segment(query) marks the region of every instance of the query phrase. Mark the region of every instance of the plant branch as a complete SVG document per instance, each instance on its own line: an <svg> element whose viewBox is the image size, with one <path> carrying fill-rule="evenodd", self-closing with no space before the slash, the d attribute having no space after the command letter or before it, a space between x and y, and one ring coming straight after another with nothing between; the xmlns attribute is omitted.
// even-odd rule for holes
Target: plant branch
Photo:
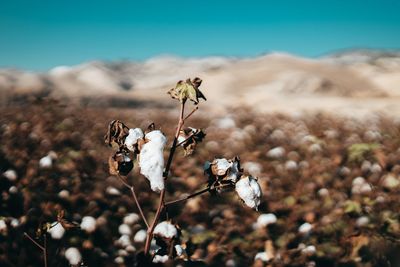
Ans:
<svg viewBox="0 0 400 267"><path fill-rule="evenodd" d="M44 258L44 266L47 267L47 236L48 235L44 234L44 244L43 248L44 248L43 252Z"/></svg>
<svg viewBox="0 0 400 267"><path fill-rule="evenodd" d="M180 107L180 114L178 123L173 143L170 149L169 154L164 173L163 174L164 179L165 181L168 177L174 154L176 150L176 146L178 137L184 123L184 116L185 102L187 101L182 101ZM153 233L156 226L159 220L160 216L161 213L165 206L164 202L165 194L165 189L162 189L160 195L159 202L157 210L153 221L150 227L148 228L146 241L144 251L144 255L148 255L150 249L151 241L153 237Z"/></svg>
<svg viewBox="0 0 400 267"><path fill-rule="evenodd" d="M43 251L46 249L36 241L29 235L25 232L24 231L24 236L26 237L34 244L40 249Z"/></svg>
<svg viewBox="0 0 400 267"><path fill-rule="evenodd" d="M119 173L117 176L121 182L122 182L125 187L129 188L129 189L131 192L133 198L135 202L140 214L147 228L149 228L149 225L144 214L135 192L134 187L127 183L124 179Z"/></svg>
<svg viewBox="0 0 400 267"><path fill-rule="evenodd" d="M197 105L183 120L184 122L190 117L194 114L192 113L196 113L194 112L197 111L199 108Z"/></svg>
<svg viewBox="0 0 400 267"><path fill-rule="evenodd" d="M178 147L186 142L195 135L195 133L191 133L186 139L182 141L177 144L176 143L176 147Z"/></svg>
<svg viewBox="0 0 400 267"><path fill-rule="evenodd" d="M210 191L210 188L208 187L194 193L184 197L171 201L166 202L165 205L166 207L170 205L175 204L180 202L185 201L189 199L197 196Z"/></svg>

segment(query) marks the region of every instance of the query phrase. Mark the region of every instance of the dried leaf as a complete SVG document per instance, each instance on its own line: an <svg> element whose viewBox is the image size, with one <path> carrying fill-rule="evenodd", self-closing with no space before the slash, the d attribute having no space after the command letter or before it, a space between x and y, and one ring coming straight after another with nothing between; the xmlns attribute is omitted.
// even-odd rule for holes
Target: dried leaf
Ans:
<svg viewBox="0 0 400 267"><path fill-rule="evenodd" d="M202 80L197 77L192 80L188 79L185 81L179 81L176 86L168 91L168 95L169 93L173 99L176 99L183 103L188 99L192 101L196 104L198 104L199 100L199 98L206 100L205 96L203 94L199 89L200 84L201 86Z"/></svg>
<svg viewBox="0 0 400 267"><path fill-rule="evenodd" d="M124 146L124 142L126 137L129 133L129 129L125 124L118 120L114 120L109 124L107 133L105 137L105 141L109 146L113 146L115 144L120 148Z"/></svg>

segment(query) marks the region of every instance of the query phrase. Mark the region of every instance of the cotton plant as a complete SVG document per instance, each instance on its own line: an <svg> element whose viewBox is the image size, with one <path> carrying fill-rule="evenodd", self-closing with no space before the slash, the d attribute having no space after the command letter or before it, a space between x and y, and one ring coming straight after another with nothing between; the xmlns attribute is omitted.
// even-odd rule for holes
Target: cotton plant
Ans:
<svg viewBox="0 0 400 267"><path fill-rule="evenodd" d="M162 263L175 258L184 258L186 254L185 250L186 244L181 242L179 226L171 220L167 221L160 221L168 206L184 201L204 193L219 194L229 191L235 192L240 200L247 206L257 210L261 200L262 193L257 178L245 173L241 165L239 156L232 159L220 158L215 158L211 161L207 161L204 165L204 171L206 178L203 189L171 201L166 201L166 194L165 190L174 156L178 149L182 149L185 157L193 155L196 149L207 135L201 128L186 126L188 120L198 109L201 100L207 100L199 88L202 82L199 77L178 82L175 87L169 90L168 94L174 99L179 101L180 109L178 121L175 134L168 144L168 139L162 131L152 124L146 129L135 127L129 127L120 120L114 120L110 122L104 141L114 150L108 160L110 174L115 176L129 189L138 209L141 218L147 229L141 230L135 234L134 241L140 243L144 242L144 249L138 261L142 260L147 264ZM139 202L134 186L130 184L128 176L136 166L140 174L147 180L150 188L154 193L159 195L158 206L151 223L147 218ZM194 105L193 109L185 115L185 109L190 103ZM164 153L168 145L168 156L164 160ZM138 182L139 177L135 177L134 181Z"/></svg>

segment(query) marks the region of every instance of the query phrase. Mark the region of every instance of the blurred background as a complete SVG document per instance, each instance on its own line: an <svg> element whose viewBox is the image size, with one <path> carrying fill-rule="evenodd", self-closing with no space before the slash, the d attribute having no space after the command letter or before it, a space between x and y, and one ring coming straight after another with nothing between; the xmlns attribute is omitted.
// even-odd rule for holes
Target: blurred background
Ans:
<svg viewBox="0 0 400 267"><path fill-rule="evenodd" d="M246 172L258 177L264 194L258 211L247 209L231 191L217 196L207 194L169 209L161 218L170 218L181 227L186 260L169 260L170 266L399 266L400 204L400 2L393 0L314 1L310 0L257 1L104 1L56 1L2 0L0 7L0 266L43 266L42 253L23 234L28 234L40 243L45 241L35 233L44 223L54 223L60 210L65 211L65 219L81 226L65 232L59 228L48 233L48 250L49 266L68 266L78 262L84 266L136 266L143 244L145 227L127 189L113 176L109 176L107 163L111 150L103 142L110 121L120 119L130 128L145 128L153 121L172 140L178 114L177 102L165 93L180 80L197 77L204 79L200 89L207 98L186 125L204 129L207 135L193 156L185 157L180 149L177 153L167 188L167 199L171 200L204 187L207 181L202 169L205 161L220 157L232 158L239 154ZM157 194L151 192L137 165L128 179L137 189L147 217L152 218L157 207Z"/></svg>

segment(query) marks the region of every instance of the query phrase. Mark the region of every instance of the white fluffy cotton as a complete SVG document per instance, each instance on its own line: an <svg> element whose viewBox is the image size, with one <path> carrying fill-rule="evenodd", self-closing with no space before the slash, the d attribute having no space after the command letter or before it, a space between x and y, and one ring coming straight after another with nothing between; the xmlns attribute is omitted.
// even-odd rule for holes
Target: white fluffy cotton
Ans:
<svg viewBox="0 0 400 267"><path fill-rule="evenodd" d="M267 152L267 156L271 158L277 159L282 158L285 154L285 149L282 147L276 147L272 149Z"/></svg>
<svg viewBox="0 0 400 267"><path fill-rule="evenodd" d="M6 222L2 219L0 219L0 233L6 233L7 231L7 227Z"/></svg>
<svg viewBox="0 0 400 267"><path fill-rule="evenodd" d="M91 233L95 231L96 229L96 221L93 217L89 216L86 216L82 218L82 221L80 225L81 229L87 232L87 233Z"/></svg>
<svg viewBox="0 0 400 267"><path fill-rule="evenodd" d="M63 226L60 223L56 223L56 225L50 229L48 231L53 239L61 239L63 236L65 232L65 230Z"/></svg>
<svg viewBox="0 0 400 267"><path fill-rule="evenodd" d="M258 218L256 223L256 227L258 228L262 228L268 226L266 225L275 224L277 222L277 218L275 214L271 213L267 213L269 214L261 214Z"/></svg>
<svg viewBox="0 0 400 267"><path fill-rule="evenodd" d="M16 181L17 179L17 173L13 170L10 169L6 171L3 174L3 176L7 178L10 181Z"/></svg>
<svg viewBox="0 0 400 267"><path fill-rule="evenodd" d="M254 260L260 260L264 262L267 262L273 258L266 252L258 252L255 256Z"/></svg>
<svg viewBox="0 0 400 267"><path fill-rule="evenodd" d="M65 252L65 258L69 261L70 265L77 265L81 262L82 258L81 254L78 249L74 247L69 247Z"/></svg>
<svg viewBox="0 0 400 267"><path fill-rule="evenodd" d="M184 254L184 250L181 245L178 244L174 246L177 256L180 256Z"/></svg>
<svg viewBox="0 0 400 267"><path fill-rule="evenodd" d="M129 225L125 224L121 224L118 229L119 233L122 235L130 235L132 234L131 227L130 229Z"/></svg>
<svg viewBox="0 0 400 267"><path fill-rule="evenodd" d="M145 138L149 141L143 145L140 154L140 158L139 162L140 168L140 173L144 175L150 182L151 189L156 192L158 192L164 189L164 180L163 175L164 163L163 150L167 140L160 130L156 130L146 134Z"/></svg>
<svg viewBox="0 0 400 267"><path fill-rule="evenodd" d="M155 227L154 234L157 235L167 238L173 238L177 236L178 234L177 228L172 224L170 222L164 221L160 223Z"/></svg>
<svg viewBox="0 0 400 267"><path fill-rule="evenodd" d="M239 196L244 202L246 205L257 210L260 203L261 193L261 188L256 179L250 176L241 179L236 183L236 187L235 189Z"/></svg>
<svg viewBox="0 0 400 267"><path fill-rule="evenodd" d="M223 158L221 159L215 159L216 166L217 170L217 175L224 175L227 171L232 165L232 162L229 162L227 159Z"/></svg>
<svg viewBox="0 0 400 267"><path fill-rule="evenodd" d="M142 243L146 240L147 236L147 231L143 229L139 230L135 235L134 238L134 242L141 243Z"/></svg>
<svg viewBox="0 0 400 267"><path fill-rule="evenodd" d="M155 255L153 259L153 263L165 263L169 259L168 255L162 255L164 256L159 255Z"/></svg>
<svg viewBox="0 0 400 267"><path fill-rule="evenodd" d="M299 228L298 231L303 234L308 234L310 231L311 233L311 231L313 227L311 224L306 222L307 223L303 223Z"/></svg>
<svg viewBox="0 0 400 267"><path fill-rule="evenodd" d="M39 166L42 168L50 168L52 165L52 157L49 155L48 155L44 157L39 160Z"/></svg>
<svg viewBox="0 0 400 267"><path fill-rule="evenodd" d="M139 221L140 218L138 214L134 213L131 213L127 215L123 218L123 223L125 224L132 225Z"/></svg>
<svg viewBox="0 0 400 267"><path fill-rule="evenodd" d="M132 151L134 150L134 146L137 144L138 140L143 138L144 136L143 132L140 128L137 128L133 129L129 129L129 133L127 137L125 139L125 144L128 149Z"/></svg>

